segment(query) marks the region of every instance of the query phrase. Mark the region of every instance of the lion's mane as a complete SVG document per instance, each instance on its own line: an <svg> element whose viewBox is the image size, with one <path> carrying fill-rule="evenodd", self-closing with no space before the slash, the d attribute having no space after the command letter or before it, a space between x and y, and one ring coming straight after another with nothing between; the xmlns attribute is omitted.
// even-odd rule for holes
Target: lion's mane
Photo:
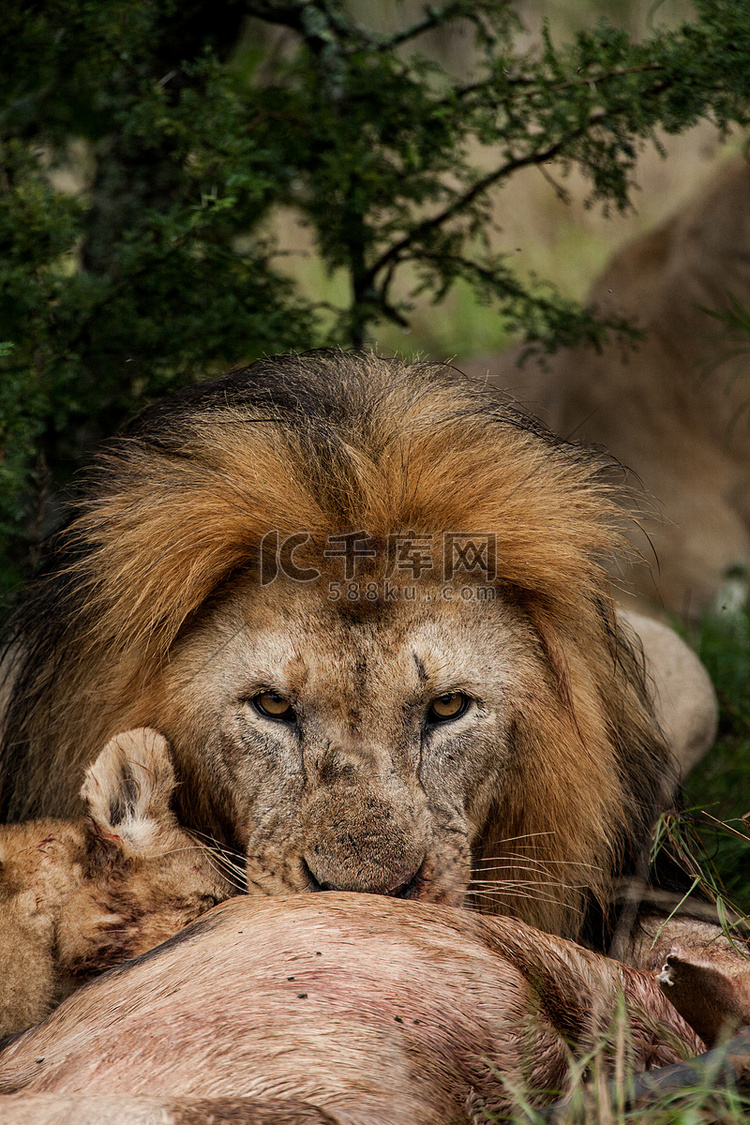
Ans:
<svg viewBox="0 0 750 1125"><path fill-rule="evenodd" d="M536 698L513 701L513 777L498 795L476 850L476 860L503 854L503 840L526 840L509 848L501 877L517 885L539 883L538 893L512 895L511 911L547 930L579 935L587 902L604 902L615 880L631 869L672 789L668 752L653 716L641 661L616 624L604 562L618 546L621 517L604 457L556 438L504 400L445 367L339 352L265 359L221 379L191 387L149 408L99 454L77 513L62 533L49 569L18 610L10 659L12 683L2 754L2 813L9 819L71 812L84 768L113 732L139 726L160 727L158 684L173 648L215 593L257 565L260 539L268 532L310 531L309 558L317 558L328 535L361 528L377 539L412 529L433 532L455 529L496 535L498 591L524 613L549 670ZM191 776L176 746L176 765L182 776L180 813L191 820ZM554 864L564 864L576 877L548 886Z"/></svg>

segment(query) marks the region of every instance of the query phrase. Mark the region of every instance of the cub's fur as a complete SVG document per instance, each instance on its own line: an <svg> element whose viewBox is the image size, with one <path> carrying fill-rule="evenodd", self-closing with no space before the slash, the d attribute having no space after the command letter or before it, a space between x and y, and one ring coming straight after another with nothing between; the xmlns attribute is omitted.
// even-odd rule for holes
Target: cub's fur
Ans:
<svg viewBox="0 0 750 1125"><path fill-rule="evenodd" d="M273 894L326 889L367 891L459 904L468 889L483 909L516 915L550 932L574 936L589 932L615 881L637 864L655 817L670 799L674 784L668 752L654 717L641 662L618 626L603 563L618 547L620 514L604 457L561 441L500 398L440 365L400 363L366 354L328 352L264 360L224 378L190 388L147 410L99 456L78 514L62 535L49 572L20 609L10 659L12 684L2 761L2 810L8 818L68 813L75 808L82 769L114 731L148 725L163 731L174 751L179 819L245 852L250 893Z"/></svg>
<svg viewBox="0 0 750 1125"><path fill-rule="evenodd" d="M87 771L81 794L88 816L76 821L44 819L0 828L0 1037L25 1029L43 1018L66 995L93 974L154 947L234 892L231 883L218 871L216 859L178 824L168 805L176 784L164 737L151 730L136 730L114 737Z"/></svg>

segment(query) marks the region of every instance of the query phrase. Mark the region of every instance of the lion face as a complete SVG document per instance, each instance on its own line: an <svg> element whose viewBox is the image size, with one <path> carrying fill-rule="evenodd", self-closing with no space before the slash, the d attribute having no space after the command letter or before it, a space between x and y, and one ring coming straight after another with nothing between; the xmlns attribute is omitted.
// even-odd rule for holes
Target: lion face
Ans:
<svg viewBox="0 0 750 1125"><path fill-rule="evenodd" d="M521 700L533 700L533 683L545 674L518 612L500 600L482 600L477 587L428 583L398 586L389 605L328 600L323 579L319 591L287 580L261 590L252 579L233 589L174 652L167 680L168 734L190 775L212 761L211 786L202 786L224 810L231 804L237 841L247 855L248 890L266 894L332 889L370 892L459 904L470 881L472 849L488 819L496 795L504 787L513 752L512 729Z"/></svg>
<svg viewBox="0 0 750 1125"><path fill-rule="evenodd" d="M179 783L174 797L181 822L247 853L249 889L265 894L335 887L457 903L468 889L484 909L514 914L549 932L578 936L622 875L634 870L654 818L673 792L668 752L654 717L641 663L618 628L603 560L618 546L621 515L602 456L556 439L507 403L440 366L392 362L369 355L326 352L265 360L218 381L188 389L148 411L100 457L81 510L65 533L55 575L40 585L19 615L11 697L0 764L0 808L10 817L66 812L76 799L82 768L113 733L151 726L170 738ZM389 566L388 545L405 540L442 543L443 564L412 578ZM487 545L485 570L462 569L445 546L476 537ZM363 542L355 598L337 547L352 540Z"/></svg>

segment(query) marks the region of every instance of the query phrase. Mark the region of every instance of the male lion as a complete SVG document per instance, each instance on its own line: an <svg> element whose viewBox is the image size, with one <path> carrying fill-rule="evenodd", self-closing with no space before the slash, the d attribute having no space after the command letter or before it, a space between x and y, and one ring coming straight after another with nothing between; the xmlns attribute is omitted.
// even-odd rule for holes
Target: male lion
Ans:
<svg viewBox="0 0 750 1125"><path fill-rule="evenodd" d="M468 890L482 909L516 916L550 932L602 943L601 912L616 881L638 868L655 818L670 802L675 780L667 746L655 718L641 658L618 624L603 563L617 545L619 513L605 457L561 441L504 401L441 365L404 364L367 355L329 352L264 360L221 379L189 388L148 409L99 455L79 512L62 535L50 569L18 612L2 760L2 812L10 819L74 811L84 766L114 732L147 725L164 733L174 750L179 819L246 854L248 890L255 895L345 889L459 905Z"/></svg>

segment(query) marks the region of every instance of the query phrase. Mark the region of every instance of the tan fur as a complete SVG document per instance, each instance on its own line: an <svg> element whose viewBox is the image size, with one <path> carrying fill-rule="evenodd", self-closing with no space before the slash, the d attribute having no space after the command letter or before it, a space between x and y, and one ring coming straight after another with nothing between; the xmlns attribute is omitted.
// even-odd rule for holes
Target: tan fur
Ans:
<svg viewBox="0 0 750 1125"><path fill-rule="evenodd" d="M638 661L618 627L602 562L618 545L620 515L604 458L566 445L449 369L339 353L272 359L156 406L100 459L83 510L66 534L56 572L31 598L19 617L15 686L7 723L2 799L8 816L17 817L72 809L82 766L114 730L153 725L170 739L181 784L176 794L182 821L246 849L250 890L271 894L310 890L319 884L458 902L470 886L482 908L512 913L550 931L577 936L594 899L603 905L612 881L637 860L654 816L671 798L674 776ZM365 530L378 558L362 563L357 578L381 584L376 601L330 601L330 583L343 577L341 561L325 557L328 536ZM408 575L392 574L398 597L389 603L381 588L388 536L410 531L434 536L435 568L419 578L416 601L407 601ZM490 600L481 576L462 573L443 583L439 572L443 533L495 536L497 564ZM316 582L279 579L261 589L258 574L259 543L271 532L310 534L293 554L297 567L319 569ZM258 718L250 700L268 688L293 698L301 720L294 731ZM425 714L434 698L459 690L475 702L462 720L425 733Z"/></svg>
<svg viewBox="0 0 750 1125"><path fill-rule="evenodd" d="M610 1071L618 1058L617 1042L628 1042L625 1061L637 1069L666 1064L701 1050L701 1044L664 999L653 978L507 919L484 918L466 911L364 895L331 893L287 898L236 898L216 908L172 943L91 983L63 1004L45 1023L9 1045L0 1056L0 1089L4 1094L122 1096L124 1122L128 1098L193 1099L246 1097L249 1112L257 1101L277 1100L280 1121L288 1099L319 1108L341 1125L467 1125L513 1109L513 1090L526 1090L535 1104L550 1102L569 1080L568 1059L594 1052ZM617 1025L618 995L623 995L629 1030ZM0 1103L3 1121L14 1120Z"/></svg>
<svg viewBox="0 0 750 1125"><path fill-rule="evenodd" d="M41 1020L61 999L93 974L154 947L234 891L209 852L177 824L168 804L176 784L164 737L151 730L135 730L115 737L87 771L82 793L89 817L76 821L44 820L0 827L0 1037L22 1030Z"/></svg>
<svg viewBox="0 0 750 1125"><path fill-rule="evenodd" d="M628 955L629 962L657 972L660 985L670 1001L710 1047L750 1023L750 943L738 934L729 937L713 922L677 917L666 919L654 914L646 914L639 920Z"/></svg>
<svg viewBox="0 0 750 1125"><path fill-rule="evenodd" d="M703 191L667 223L617 252L592 286L588 300L601 313L627 316L646 334L633 348L612 340L598 354L592 349L564 349L542 362L517 367L518 351L463 365L472 374L507 387L562 435L600 443L636 473L656 502L656 510L644 512L642 521L654 551L642 534L633 537L645 560L631 569L630 576L642 597L675 613L697 616L714 603L732 566L750 569L750 349L746 335L730 332L709 313L729 310L732 300L750 307L750 170L744 157L728 162Z"/></svg>

